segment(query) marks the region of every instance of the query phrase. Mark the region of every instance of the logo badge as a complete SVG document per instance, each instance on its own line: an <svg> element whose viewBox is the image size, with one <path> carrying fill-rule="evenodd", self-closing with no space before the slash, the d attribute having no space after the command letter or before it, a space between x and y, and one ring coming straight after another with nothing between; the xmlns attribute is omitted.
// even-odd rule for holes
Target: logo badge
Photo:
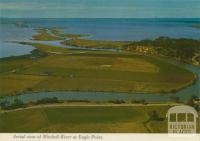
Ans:
<svg viewBox="0 0 200 141"><path fill-rule="evenodd" d="M195 133L196 133L196 121L198 117L197 111L192 107L190 106L183 105L179 106L175 106L169 109L166 115L168 119L168 133L180 134Z"/></svg>

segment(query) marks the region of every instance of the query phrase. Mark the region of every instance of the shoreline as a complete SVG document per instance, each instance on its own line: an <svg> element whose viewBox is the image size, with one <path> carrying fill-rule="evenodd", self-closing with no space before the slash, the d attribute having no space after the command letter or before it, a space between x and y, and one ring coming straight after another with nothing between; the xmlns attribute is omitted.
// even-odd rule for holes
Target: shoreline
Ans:
<svg viewBox="0 0 200 141"><path fill-rule="evenodd" d="M4 110L0 109L0 114L1 114L17 111L21 111L31 109L43 108L60 107L135 107L139 106L138 107L142 106L146 107L144 106L176 106L185 104L183 103L177 103L173 102L165 103L155 103L145 104L125 103L120 104L104 103L97 103L93 102L87 103L81 102L83 103L77 102L64 102L62 103L58 103L46 104L30 105L24 108L20 108L8 110Z"/></svg>
<svg viewBox="0 0 200 141"><path fill-rule="evenodd" d="M132 89L128 90L97 90L90 88L92 89L85 90L84 88L79 90L73 89L67 89L69 88L59 90L55 89L56 90L46 90L44 89L39 91L37 90L33 90L30 92L26 90L18 92L13 96L17 96L29 93L53 92L57 92L61 91L68 92L72 91L83 92L96 92L96 93L100 92L111 93L115 93L136 94L159 94L163 95L168 94L174 94L177 92L182 90L195 84L197 78L197 74L188 69L187 69L180 65L179 68L187 71L193 74L191 80L183 84L178 84L181 86L176 86L176 88L175 88L171 86L173 88L168 89L164 87L163 89L153 89L153 88L148 91L147 90L143 90L143 91L139 89L133 90ZM60 46L47 45L39 43L25 42L16 42L16 43L33 46L35 49L30 53L32 54L18 56L18 57L9 57L1 59L0 60L4 60L16 58L23 58L23 57L27 58L32 57L36 59L43 57L42 55L38 55L34 56L33 52L36 52L36 54L46 54L43 56L57 55L76 55L76 53L81 54L85 54L83 53L75 52L77 51L76 49L64 48L58 47ZM36 36L39 34L42 38L43 34L49 36L49 35L54 36L55 34L56 38L58 36L65 35L63 32L58 29L54 29L43 28L39 29L36 29L38 33ZM92 40L88 40L88 41L96 43L91 45L93 46L97 44L98 45L107 45L112 48L113 48L113 46L121 48L120 46L123 46L123 44L127 44L132 42L125 42L107 41ZM147 54L149 53L143 54L143 52L140 53L128 51L130 56L137 54L135 55L150 57L158 60L166 62L166 63L174 65L172 61L175 61L179 62L175 59L167 61L159 55ZM87 44L87 40L81 39L78 39L80 35L72 34L71 35L78 37L72 40L77 40L86 41L86 45ZM87 49L91 48L92 49L87 52L91 55L93 50L96 54L100 53L98 51L94 51L92 47L86 47ZM127 52L126 49L125 50L121 50L123 51L119 53L117 52L112 52L112 54L117 54L115 55L123 54L123 52ZM0 97L7 97L7 95L3 96ZM103 52L99 54L104 54L104 52ZM21 74L23 75L27 75L29 74ZM36 76L34 75L29 75L31 76ZM106 54L108 53L105 50ZM55 30L54 32L52 31ZM163 56L166 57L168 56Z"/></svg>
<svg viewBox="0 0 200 141"><path fill-rule="evenodd" d="M16 95L8 95L0 96L0 98L10 97L14 96L18 96L26 94L36 93L49 92L92 92L96 93L100 92L104 93L116 93L133 94L131 95L138 94L153 94L151 93L164 95L171 94L175 94L177 92L182 90L195 84L197 78L197 74L188 69L184 68L183 66L179 66L179 67L188 71L194 74L194 79L187 83L183 85L176 89L168 90L161 92L142 92L138 91L138 92L118 91L100 91L88 90L90 91L82 90L60 90L50 91L46 90L42 91L32 91L31 93L23 92ZM28 58L32 56L34 51L40 53L46 54L45 56L48 55L49 51L46 51L39 48L41 47L36 47L38 46L34 44L36 43L22 42L18 42L21 44L30 45L36 48L32 51L31 50L31 54L23 55L19 56L15 56L3 58L0 58L0 62L2 60L8 60L16 58ZM163 58L159 56L151 56L139 54L129 53L132 54L142 56L146 56L161 60L166 61L166 58ZM66 49L66 51L73 51L73 49ZM169 61L166 63L173 64L174 64L173 62L169 62ZM177 63L180 63L176 61L178 60L171 60L174 61ZM37 56L39 58L44 56L38 56ZM56 45L56 49L57 48L60 48L58 47ZM42 43L41 46L43 45ZM51 46L54 47L55 47L55 46ZM45 44L44 46L46 46ZM193 65L192 63L191 65Z"/></svg>

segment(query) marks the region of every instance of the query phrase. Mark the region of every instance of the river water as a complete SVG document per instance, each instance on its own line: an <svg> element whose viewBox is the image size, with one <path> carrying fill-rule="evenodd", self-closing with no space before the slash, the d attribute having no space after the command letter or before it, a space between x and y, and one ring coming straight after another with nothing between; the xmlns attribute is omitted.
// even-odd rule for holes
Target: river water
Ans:
<svg viewBox="0 0 200 141"><path fill-rule="evenodd" d="M163 94L159 94L149 93L145 94L137 93L133 94L132 92L131 94L125 93L121 93L101 92L82 92L76 91L78 92L73 91L61 92L44 92L34 93L24 94L17 96L12 96L1 98L0 101L2 101L6 100L11 102L15 99L17 98L25 102L36 101L43 98L49 98L56 97L60 100L80 100L99 101L119 100L131 101L134 100L145 100L149 102L158 102L156 103L163 102L169 102L174 101L177 97L180 101L185 102L193 96L195 96L200 97L200 81L199 77L198 77L195 84L186 88L183 89L175 93ZM200 70L199 68L192 65L184 65L185 68L199 75L200 75Z"/></svg>
<svg viewBox="0 0 200 141"><path fill-rule="evenodd" d="M90 34L89 39L108 40L119 40L123 41L132 40L153 39L161 36L165 36L177 38L185 38L200 39L200 30L192 27L192 25L200 23L200 19L105 19L48 19L1 19L0 26L0 58L12 56L16 56L31 53L29 52L35 48L25 45L20 45L16 43L12 43L8 41L32 41L31 36L37 33L32 29L39 27L58 27L63 29L65 33ZM97 101L122 100L145 100L149 102L163 102L174 101L174 99L178 98L182 101L186 101L193 96L197 96L200 97L200 81L198 76L195 84L186 88L175 93L167 94L156 94L152 93L144 94L134 93L136 94L120 93L98 92L44 92L28 94L23 94L18 96L6 97L0 99L0 101L5 100L12 101L17 98L21 99L25 102L36 101L42 98L53 97L57 97L61 100L86 100ZM200 68L190 65L186 65L182 64L182 66L200 76ZM65 47L60 45L59 41L47 41L41 42L49 45L54 45L58 46ZM22 23L24 26L16 26L16 23Z"/></svg>

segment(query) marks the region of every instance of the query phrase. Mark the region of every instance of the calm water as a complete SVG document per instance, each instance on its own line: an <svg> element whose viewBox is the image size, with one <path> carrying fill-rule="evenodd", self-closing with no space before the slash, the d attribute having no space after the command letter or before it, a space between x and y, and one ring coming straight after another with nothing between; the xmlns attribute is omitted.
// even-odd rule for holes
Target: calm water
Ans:
<svg viewBox="0 0 200 141"><path fill-rule="evenodd" d="M108 40L119 40L123 41L132 40L153 39L161 36L165 36L177 38L185 38L200 39L200 29L193 28L192 26L196 24L200 24L200 19L1 19L0 24L0 58L5 57L16 55L20 55L30 53L30 51L34 49L33 47L21 45L14 43L10 43L6 41L32 41L31 36L37 33L32 29L39 27L57 27L62 28L65 33L90 34L89 39ZM157 102L172 101L175 97L179 97L181 101L187 101L191 96L195 95L200 97L200 81L198 76L197 82L193 85L178 92L174 94L141 94L111 93L89 92L47 92L28 94L24 94L17 97L22 100L26 102L35 101L42 98L55 96L62 100L83 100L106 101L115 99L130 100L142 100L144 99L151 102ZM200 69L196 67L188 65L185 65L186 68L200 75ZM60 45L58 41L50 41L46 42L41 42L50 45ZM16 97L5 97L5 98L0 100L7 100L11 101L16 98Z"/></svg>
<svg viewBox="0 0 200 141"><path fill-rule="evenodd" d="M0 27L0 58L5 57L13 56L17 56L27 54L34 49L33 47L25 45L22 45L14 43L8 42L11 41L29 41L30 38L31 40L32 35L36 33L35 31L30 28L21 28L14 26L16 25L10 24L2 24L1 22Z"/></svg>
<svg viewBox="0 0 200 141"><path fill-rule="evenodd" d="M180 101L185 102L193 96L197 96L200 97L200 79L198 76L196 83L193 85L175 93L167 94L157 94L151 93L143 94L135 93L137 94L119 93L99 92L70 92L72 91L64 92L44 92L28 94L24 94L17 96L5 97L1 99L0 98L0 102L6 100L11 102L16 98L20 99L25 102L36 101L43 98L56 97L60 100L81 100L100 101L119 100L131 101L132 100L145 100L149 102L166 102L175 101L174 98L179 98ZM194 72L199 75L200 75L200 69L194 66L190 65L185 65L184 67L189 70Z"/></svg>
<svg viewBox="0 0 200 141"><path fill-rule="evenodd" d="M87 34L92 35L86 38L92 39L103 40L119 40L123 41L132 40L155 39L161 36L165 36L177 38L187 38L200 39L200 29L194 28L192 26L200 23L200 19L0 19L0 58L8 56L26 54L30 52L33 48L25 46L20 45L15 43L5 43L5 41L30 41L32 35L36 33L33 29L40 27L57 27L61 28L66 33L70 33ZM43 42L53 45L59 45L58 42L51 41L49 42Z"/></svg>

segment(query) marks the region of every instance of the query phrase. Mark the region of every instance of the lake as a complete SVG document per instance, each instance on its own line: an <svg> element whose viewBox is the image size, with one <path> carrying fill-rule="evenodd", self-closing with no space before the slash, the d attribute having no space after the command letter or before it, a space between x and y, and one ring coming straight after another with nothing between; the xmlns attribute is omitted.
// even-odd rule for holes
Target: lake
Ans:
<svg viewBox="0 0 200 141"><path fill-rule="evenodd" d="M54 19L28 18L26 19L0 19L0 58L4 57L15 56L31 53L29 52L35 48L13 43L9 43L6 41L32 41L31 39L32 35L36 34L35 28L42 27L57 27L62 29L66 33L89 34L88 39L100 40L127 41L131 41L129 40L136 41L146 39L153 39L157 38L161 36L166 36L176 38L185 38L200 39L200 29L191 27L194 25L200 24L200 19ZM59 45L59 41L51 41L49 42L43 42L53 45Z"/></svg>
<svg viewBox="0 0 200 141"><path fill-rule="evenodd" d="M192 26L200 23L200 19L1 19L0 26L0 58L5 57L21 55L30 53L34 48L30 46L17 44L18 43L11 43L8 41L32 41L31 39L32 35L36 34L34 29L40 27L59 27L66 33L90 34L89 39L102 40L114 40L127 41L132 40L136 41L146 39L153 39L157 38L161 36L166 36L176 38L183 38L200 39L200 29L194 28ZM172 94L138 94L116 93L94 92L46 92L27 94L23 94L19 96L7 97L0 100L6 100L13 101L16 97L26 102L33 101L43 98L56 96L61 100L84 100L101 101L105 101L117 99L126 100L146 100L150 102L162 102L173 101L177 97L182 101L187 101L190 97L195 95L200 97L200 81L198 76L196 83L193 85L177 92ZM200 75L200 68L190 65L184 65L182 64L185 68L199 75ZM50 45L60 45L59 41L40 41L40 43L44 43Z"/></svg>

